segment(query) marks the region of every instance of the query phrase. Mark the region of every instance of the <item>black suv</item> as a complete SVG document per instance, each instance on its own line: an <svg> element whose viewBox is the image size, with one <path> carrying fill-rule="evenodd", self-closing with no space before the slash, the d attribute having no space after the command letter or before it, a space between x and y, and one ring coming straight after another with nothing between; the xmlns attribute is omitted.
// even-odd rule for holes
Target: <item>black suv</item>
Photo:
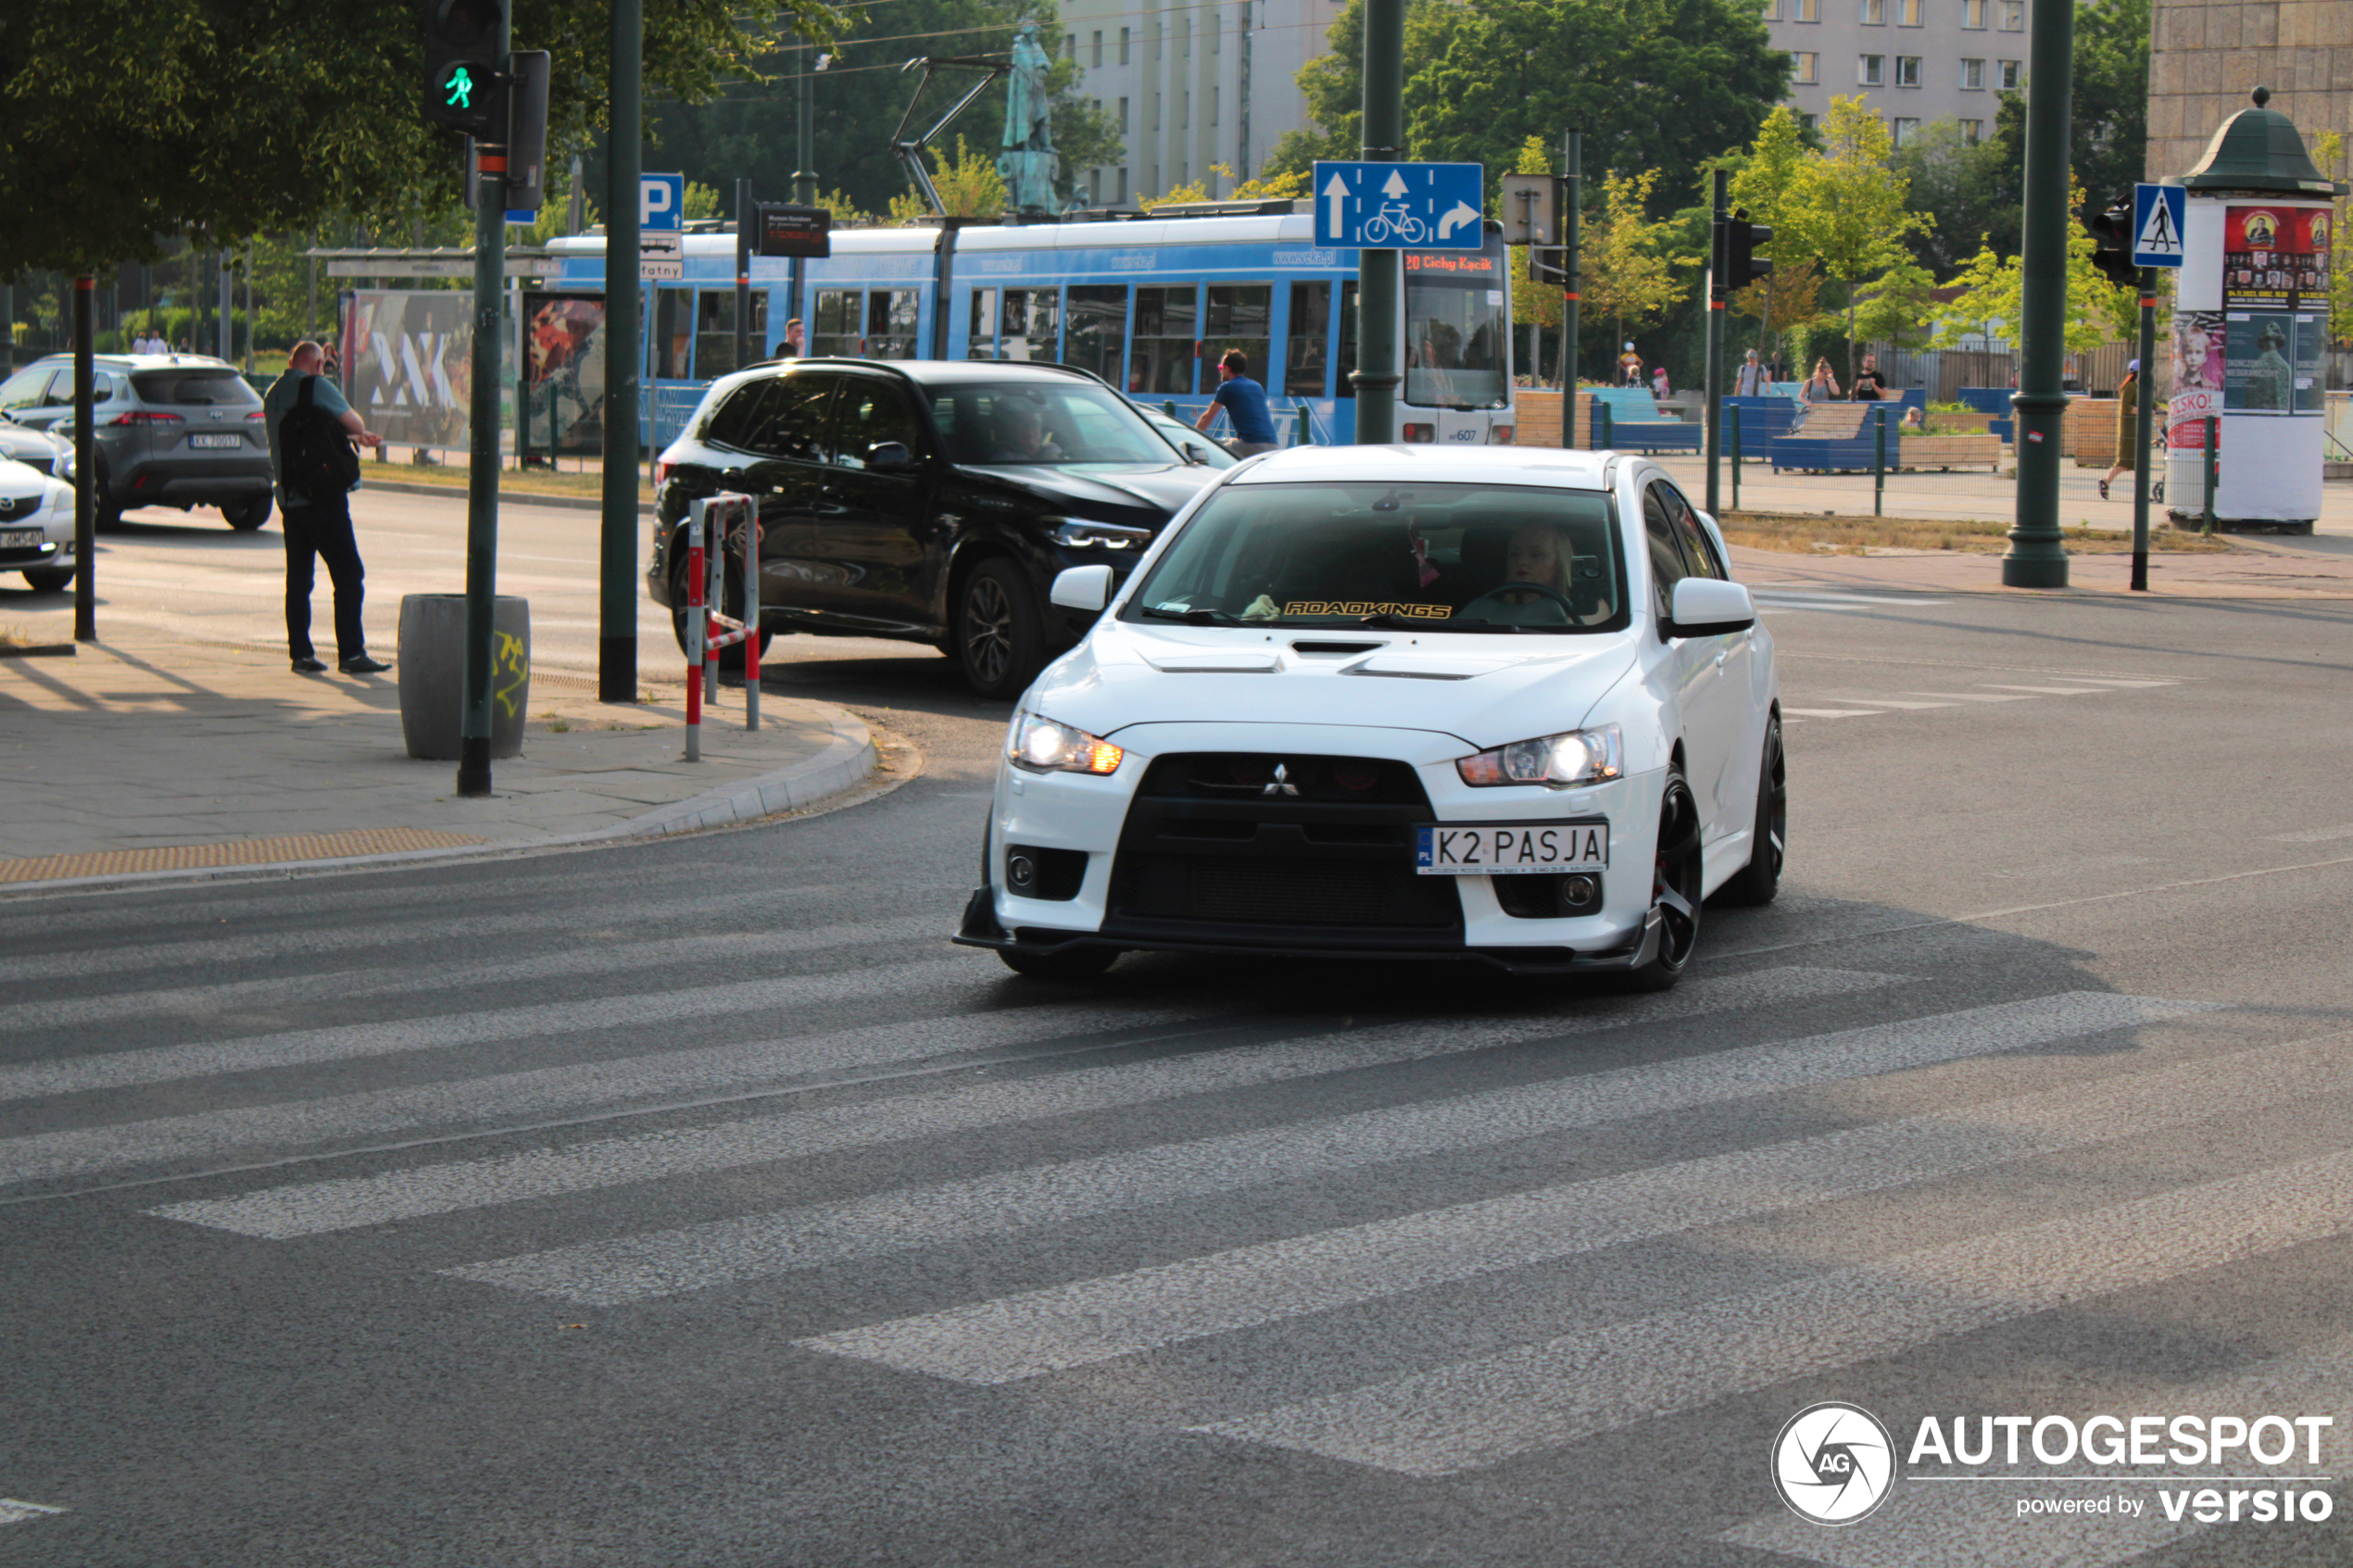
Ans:
<svg viewBox="0 0 2353 1568"><path fill-rule="evenodd" d="M1050 656L1076 640L1094 618L1049 606L1052 578L1073 565L1107 564L1123 579L1161 527L1220 471L1183 457L1108 385L1084 371L1055 365L808 358L761 365L715 382L681 436L658 459L656 539L647 583L685 640L686 552L679 543L694 501L725 491L756 496L761 526L761 586L762 632L812 632L925 641L958 659L973 687L991 698L1017 696ZM739 571L731 564L725 608L739 612Z"/></svg>
<svg viewBox="0 0 2353 1568"><path fill-rule="evenodd" d="M261 398L227 361L200 356L100 355L94 357L94 438L98 526L113 527L126 508L217 507L233 529L258 530L272 513L272 482ZM0 383L0 410L21 426L71 433L74 368L69 355L51 355Z"/></svg>

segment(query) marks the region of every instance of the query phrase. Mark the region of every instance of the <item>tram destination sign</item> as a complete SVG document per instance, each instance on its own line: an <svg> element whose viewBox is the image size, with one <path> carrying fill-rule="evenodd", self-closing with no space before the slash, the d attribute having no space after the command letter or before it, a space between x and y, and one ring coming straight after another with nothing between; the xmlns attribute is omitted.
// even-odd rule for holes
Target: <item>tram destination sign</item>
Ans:
<svg viewBox="0 0 2353 1568"><path fill-rule="evenodd" d="M1483 218L1483 164L1358 161L1318 161L1314 168L1316 245L1381 249L1477 250L1484 245Z"/></svg>
<svg viewBox="0 0 2353 1568"><path fill-rule="evenodd" d="M832 214L827 208L789 204L759 202L756 255L770 257L829 258Z"/></svg>

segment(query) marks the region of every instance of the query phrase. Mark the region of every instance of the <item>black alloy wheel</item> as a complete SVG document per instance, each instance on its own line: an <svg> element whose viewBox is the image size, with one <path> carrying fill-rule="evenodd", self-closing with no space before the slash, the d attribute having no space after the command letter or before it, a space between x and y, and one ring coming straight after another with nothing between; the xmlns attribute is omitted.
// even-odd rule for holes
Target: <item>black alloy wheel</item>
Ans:
<svg viewBox="0 0 2353 1568"><path fill-rule="evenodd" d="M965 581L959 600L954 644L968 683L980 696L1007 701L1020 696L1042 663L1043 631L1028 586L1018 565L1000 558L983 561Z"/></svg>
<svg viewBox="0 0 2353 1568"><path fill-rule="evenodd" d="M1711 902L1729 907L1757 907L1771 903L1777 894L1786 857L1788 798L1785 755L1780 719L1777 712L1769 717L1762 758L1751 859L1745 867L1718 890Z"/></svg>
<svg viewBox="0 0 2353 1568"><path fill-rule="evenodd" d="M266 495L258 497L223 506L220 508L224 519L233 530L249 533L260 529L271 515L271 498Z"/></svg>
<svg viewBox="0 0 2353 1568"><path fill-rule="evenodd" d="M1655 856L1651 911L1659 924L1657 949L1648 963L1629 972L1628 981L1634 989L1663 992L1676 985L1687 971L1695 949L1700 922L1704 870L1701 819L1695 800L1679 764L1669 769L1662 797L1658 844Z"/></svg>
<svg viewBox="0 0 2353 1568"><path fill-rule="evenodd" d="M1045 954L1025 953L999 948L999 956L1007 967L1026 977L1052 982L1074 982L1094 978L1107 972L1120 955L1118 949L1100 947L1086 947Z"/></svg>
<svg viewBox="0 0 2353 1568"><path fill-rule="evenodd" d="M673 545L670 578L671 607L674 638L682 654L688 653L689 626L687 573L688 553L682 546ZM744 606L739 568L731 559L723 571L721 613L740 619ZM739 643L720 651L718 662L722 673L740 674L745 667L745 645ZM774 634L763 630L758 634L763 660Z"/></svg>

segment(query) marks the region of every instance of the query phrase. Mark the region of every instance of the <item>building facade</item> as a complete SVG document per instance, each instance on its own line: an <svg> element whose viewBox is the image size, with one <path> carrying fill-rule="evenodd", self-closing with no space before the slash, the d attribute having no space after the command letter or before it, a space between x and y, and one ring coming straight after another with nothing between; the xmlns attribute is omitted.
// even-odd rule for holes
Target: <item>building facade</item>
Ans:
<svg viewBox="0 0 2353 1568"><path fill-rule="evenodd" d="M2001 91L2021 87L2027 55L2030 0L1764 0L1764 15L1772 44L1791 54L1794 67L1788 102L1811 120L1826 115L1832 96L1861 97L1889 122L1897 144L1904 144L1922 127L1944 119L1957 121L1967 141L1993 133Z"/></svg>
<svg viewBox="0 0 2353 1568"><path fill-rule="evenodd" d="M1307 61L1327 52L1326 33L1343 7L1339 0L1222 0L1138 6L1135 0L1063 0L1064 53L1081 67L1077 90L1111 114L1124 139L1126 157L1120 164L1071 171L1088 206L1125 208L1181 185L1200 182L1214 198L1258 171L1277 137L1307 122L1306 107L1295 76ZM1221 165L1234 171L1234 181L1213 173Z"/></svg>
<svg viewBox="0 0 2353 1568"><path fill-rule="evenodd" d="M2270 107L2287 115L2309 144L2329 129L2353 138L2353 0L2155 0L2148 110L2148 177L2182 175L2196 164L2217 128L2247 105L2253 86L2271 88ZM2343 179L2342 168L2323 171Z"/></svg>

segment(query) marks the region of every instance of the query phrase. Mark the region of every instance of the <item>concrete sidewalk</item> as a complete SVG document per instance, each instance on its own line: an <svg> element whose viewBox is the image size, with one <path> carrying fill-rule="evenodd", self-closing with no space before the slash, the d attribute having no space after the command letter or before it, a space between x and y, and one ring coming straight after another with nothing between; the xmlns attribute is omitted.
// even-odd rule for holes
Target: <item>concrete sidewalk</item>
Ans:
<svg viewBox="0 0 2353 1568"><path fill-rule="evenodd" d="M1999 554L1886 549L1864 556L1822 554L1809 556L1733 546L1734 574L1750 585L1799 585L1832 589L1903 589L1925 592L2003 594L2037 597L2113 596L2145 600L2161 598L2311 600L2353 599L2353 537L2323 534L2312 537L2232 535L2230 551L2219 553L2151 553L2148 591L2135 594L2130 588L2130 555L2113 552L2071 554L2069 565L2070 587L2057 590L2009 588L2001 583Z"/></svg>
<svg viewBox="0 0 2353 1568"><path fill-rule="evenodd" d="M172 878L271 866L445 857L686 831L794 810L860 786L878 766L875 742L864 723L833 705L762 692L762 729L745 734L743 691L726 686L705 717L700 763L683 762L683 686L648 681L635 708L598 703L593 681L553 671L534 674L523 756L494 763L495 796L475 801L455 797L455 763L410 759L402 740L396 677L296 676L280 651L127 630L64 657L0 657L0 775L10 807L0 825L0 886L11 891L81 883Z"/></svg>

